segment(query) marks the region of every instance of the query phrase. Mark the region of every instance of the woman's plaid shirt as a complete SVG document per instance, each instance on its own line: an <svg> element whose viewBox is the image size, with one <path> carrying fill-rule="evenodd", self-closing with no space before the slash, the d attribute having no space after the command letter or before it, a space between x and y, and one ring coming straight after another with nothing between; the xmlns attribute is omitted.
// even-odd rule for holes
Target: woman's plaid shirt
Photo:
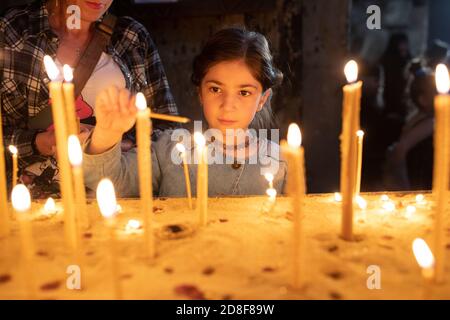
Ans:
<svg viewBox="0 0 450 320"><path fill-rule="evenodd" d="M23 168L38 161L42 161L46 158L35 153L32 143L35 135L40 131L28 128L28 119L35 116L48 105L49 97L48 85L49 81L43 63L44 55L50 55L55 59L59 41L58 37L50 28L47 11L43 1L37 1L29 5L15 8L8 11L0 20L0 98L2 122L4 138L4 145L12 144L18 147L19 153L19 167ZM147 30L139 23L129 17L122 17L118 19L109 45L106 50L120 67L125 77L127 88L133 92L142 91L146 97L149 105L154 112L177 115L177 107L171 94L167 79L157 50ZM154 121L154 134L158 135L162 130L170 126L170 123ZM133 139L133 132L128 136Z"/></svg>

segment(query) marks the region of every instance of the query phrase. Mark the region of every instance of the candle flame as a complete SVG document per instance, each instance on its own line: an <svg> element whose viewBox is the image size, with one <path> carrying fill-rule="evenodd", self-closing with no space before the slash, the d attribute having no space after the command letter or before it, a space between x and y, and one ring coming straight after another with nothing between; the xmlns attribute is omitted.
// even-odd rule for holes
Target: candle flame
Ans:
<svg viewBox="0 0 450 320"><path fill-rule="evenodd" d="M294 123L293 123L289 125L288 129L287 140L288 144L292 147L296 147L296 148L300 147L300 146L302 142L302 137L300 129L298 125Z"/></svg>
<svg viewBox="0 0 450 320"><path fill-rule="evenodd" d="M195 132L194 135L194 140L198 147L204 147L206 143L204 136L199 132Z"/></svg>
<svg viewBox="0 0 450 320"><path fill-rule="evenodd" d="M73 71L71 67L69 65L65 64L63 67L64 80L67 82L71 82L73 79Z"/></svg>
<svg viewBox="0 0 450 320"><path fill-rule="evenodd" d="M18 150L14 145L10 145L8 148L11 154L16 155L17 155L18 151Z"/></svg>
<svg viewBox="0 0 450 320"><path fill-rule="evenodd" d="M108 179L102 179L98 185L96 192L97 202L102 216L106 218L110 218L114 216L117 212L117 204L114 186L113 186L112 182Z"/></svg>
<svg viewBox="0 0 450 320"><path fill-rule="evenodd" d="M359 129L356 133L357 137L361 137L361 139L364 135L364 131L360 130Z"/></svg>
<svg viewBox="0 0 450 320"><path fill-rule="evenodd" d="M345 65L344 72L348 83L352 83L356 81L358 78L358 67L357 63L353 60L351 60Z"/></svg>
<svg viewBox="0 0 450 320"><path fill-rule="evenodd" d="M30 209L31 205L31 197L29 191L26 186L22 184L18 184L13 188L11 196L12 205L15 210L19 212L24 212Z"/></svg>
<svg viewBox="0 0 450 320"><path fill-rule="evenodd" d="M334 195L334 200L337 202L341 202L342 200L342 196L339 192L335 192Z"/></svg>
<svg viewBox="0 0 450 320"><path fill-rule="evenodd" d="M367 201L363 198L361 196L357 196L356 199L357 205L358 203L359 208L365 210L367 207Z"/></svg>
<svg viewBox="0 0 450 320"><path fill-rule="evenodd" d="M408 205L406 209L406 215L405 213L406 218L411 218L416 211L416 207L412 205Z"/></svg>
<svg viewBox="0 0 450 320"><path fill-rule="evenodd" d="M44 206L44 208L45 212L50 213L55 212L56 210L56 205L54 199L51 197L49 197L46 202Z"/></svg>
<svg viewBox="0 0 450 320"><path fill-rule="evenodd" d="M82 150L78 137L75 135L70 135L68 139L68 154L69 160L72 166L81 166L82 164Z"/></svg>
<svg viewBox="0 0 450 320"><path fill-rule="evenodd" d="M436 66L435 78L437 90L440 94L446 94L449 92L450 86L450 82L449 75L447 67L443 64L440 64Z"/></svg>
<svg viewBox="0 0 450 320"><path fill-rule="evenodd" d="M184 145L180 143L177 143L176 146L177 150L181 153L185 153L186 150L185 149Z"/></svg>
<svg viewBox="0 0 450 320"><path fill-rule="evenodd" d="M389 212L391 212L395 211L396 207L394 202L390 201L386 201L382 206L383 209Z"/></svg>
<svg viewBox="0 0 450 320"><path fill-rule="evenodd" d="M141 226L141 225L140 221L134 219L130 219L127 224L126 227L127 229L136 230L140 228Z"/></svg>
<svg viewBox="0 0 450 320"><path fill-rule="evenodd" d="M384 193L381 197L381 201L389 201L389 196L385 194Z"/></svg>
<svg viewBox="0 0 450 320"><path fill-rule="evenodd" d="M420 194L416 195L416 201L417 203L421 203L424 202L425 198L423 194Z"/></svg>
<svg viewBox="0 0 450 320"><path fill-rule="evenodd" d="M276 189L272 188L270 188L266 190L266 194L272 199L276 198L277 193Z"/></svg>
<svg viewBox="0 0 450 320"><path fill-rule="evenodd" d="M266 180L270 183L273 182L274 177L272 173L267 173L264 175Z"/></svg>
<svg viewBox="0 0 450 320"><path fill-rule="evenodd" d="M435 263L433 254L426 242L422 239L420 238L416 238L413 242L412 246L413 252L417 262L421 268L426 269L434 267L434 263Z"/></svg>
<svg viewBox="0 0 450 320"><path fill-rule="evenodd" d="M53 81L57 78L60 72L59 71L55 63L51 57L47 55L44 58L44 65L49 78Z"/></svg>
<svg viewBox="0 0 450 320"><path fill-rule="evenodd" d="M137 109L141 111L145 111L147 108L147 104L146 99L143 93L139 92L136 96L136 105Z"/></svg>

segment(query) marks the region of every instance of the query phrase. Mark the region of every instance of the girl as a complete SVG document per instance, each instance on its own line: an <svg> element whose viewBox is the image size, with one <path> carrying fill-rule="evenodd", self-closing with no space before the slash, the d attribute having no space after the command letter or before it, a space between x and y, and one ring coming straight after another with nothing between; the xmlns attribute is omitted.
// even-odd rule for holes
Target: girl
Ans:
<svg viewBox="0 0 450 320"><path fill-rule="evenodd" d="M272 64L272 59L267 41L261 34L236 28L230 28L218 32L208 41L202 51L194 60L192 80L197 87L199 98L209 129L210 137L206 133L209 155L208 159L209 181L209 196L230 195L252 195L265 194L268 184L264 176L265 172L274 175L273 186L279 194L283 192L286 178L286 163L279 158L279 146L247 129L251 127L267 128L270 123L268 101L273 87L281 82L283 76ZM111 87L99 95L96 102L97 124L92 134L86 142L84 168L86 185L94 190L101 178L108 177L112 180L119 195L123 197L138 196L139 192L136 149L122 154L119 144L121 135L134 125L136 115L135 98L130 98L128 91ZM152 145L153 189L156 196L186 196L183 168L180 164L178 152L175 147L179 137L183 137L186 150L191 159L195 159L196 149L187 131L167 131ZM190 161L189 172L194 194L196 183L196 167L194 161Z"/></svg>

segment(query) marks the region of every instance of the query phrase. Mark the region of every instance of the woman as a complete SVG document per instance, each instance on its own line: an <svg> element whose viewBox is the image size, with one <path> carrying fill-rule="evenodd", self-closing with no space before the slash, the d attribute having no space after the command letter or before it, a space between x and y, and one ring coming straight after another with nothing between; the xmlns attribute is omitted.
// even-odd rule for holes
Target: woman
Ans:
<svg viewBox="0 0 450 320"><path fill-rule="evenodd" d="M96 21L100 20L112 4L112 0L49 0L47 1L36 1L29 5L10 9L0 19L0 32L4 39L0 38L0 48L4 48L0 68L0 98L5 145L11 144L17 146L19 153L20 180L31 188L34 197L44 197L58 192L58 174L55 158L55 137L51 125L31 125L33 119L49 106L48 80L43 64L44 55L51 55L60 66L67 64L76 69L93 35ZM118 18L109 43L103 51L95 69L76 100L77 115L81 120L81 133L87 133L93 123L95 96L105 88L112 85L134 92L142 91L153 111L160 113L177 114L177 109L171 94L165 73L155 46L146 29L131 17ZM79 28L68 29L66 21L72 17L73 12L65 12L70 5L77 5L81 14ZM127 150L135 143L134 134L130 131L124 135L122 146ZM169 125L155 121L155 134Z"/></svg>

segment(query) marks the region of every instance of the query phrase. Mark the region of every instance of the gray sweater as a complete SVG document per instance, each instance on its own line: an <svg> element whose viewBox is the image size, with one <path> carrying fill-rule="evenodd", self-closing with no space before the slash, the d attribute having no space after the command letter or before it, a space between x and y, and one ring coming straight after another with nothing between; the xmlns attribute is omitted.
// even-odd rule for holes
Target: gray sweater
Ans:
<svg viewBox="0 0 450 320"><path fill-rule="evenodd" d="M209 153L208 168L208 196L243 195L265 195L268 187L268 183L263 174L270 171L274 176L273 185L278 194L283 194L287 175L287 163L280 158L280 149L278 144L265 139L259 139L252 137L250 141L249 153L255 155L257 151L257 159L247 156L240 159L238 164L222 161L222 163L213 163L214 159L218 160L223 159L229 153L224 153L222 143L212 142L207 143ZM84 154L83 166L85 183L88 188L95 190L101 178L109 178L113 182L118 196L123 197L139 197L139 180L137 158L137 150L133 149L127 152L121 152L120 142L111 149L101 154L94 155ZM183 197L187 196L184 172L180 154L176 148L176 142L172 135L173 131L165 131L157 141L152 143L152 180L154 196L167 197ZM189 162L188 168L191 184L192 196L196 195L197 164L193 161L196 148L189 145L195 145L190 143L185 147ZM84 149L90 142L89 138L85 144Z"/></svg>

